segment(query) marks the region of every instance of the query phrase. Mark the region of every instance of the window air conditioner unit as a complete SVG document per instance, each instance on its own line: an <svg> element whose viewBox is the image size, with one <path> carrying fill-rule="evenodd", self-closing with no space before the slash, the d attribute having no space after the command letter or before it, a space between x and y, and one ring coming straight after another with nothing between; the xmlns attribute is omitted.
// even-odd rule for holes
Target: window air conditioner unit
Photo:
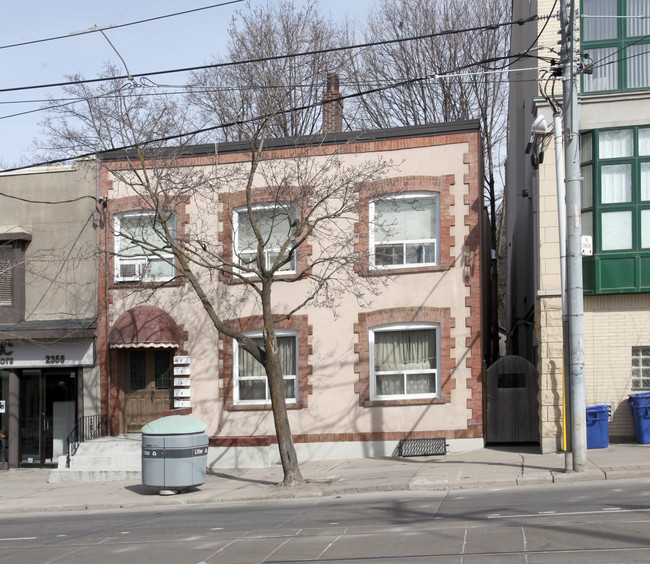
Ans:
<svg viewBox="0 0 650 564"><path fill-rule="evenodd" d="M146 262L143 258L143 260L120 261L119 266L119 275L117 279L127 281L138 281L143 279L146 273Z"/></svg>

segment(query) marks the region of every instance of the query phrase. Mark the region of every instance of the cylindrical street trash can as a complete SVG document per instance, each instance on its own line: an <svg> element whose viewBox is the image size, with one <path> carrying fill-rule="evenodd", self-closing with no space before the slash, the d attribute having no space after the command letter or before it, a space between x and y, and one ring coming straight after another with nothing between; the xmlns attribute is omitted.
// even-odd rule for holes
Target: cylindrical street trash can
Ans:
<svg viewBox="0 0 650 564"><path fill-rule="evenodd" d="M587 444L587 449L607 448L609 443L609 434L608 409L607 405L598 405L586 408Z"/></svg>
<svg viewBox="0 0 650 564"><path fill-rule="evenodd" d="M650 392L645 393L631 394L628 398L628 403L631 409L636 439L639 444L646 444L650 443Z"/></svg>
<svg viewBox="0 0 650 564"><path fill-rule="evenodd" d="M146 486L175 490L189 488L205 483L208 447L208 438L205 432L207 425L201 421L191 416L175 415L154 420L142 427L142 483Z"/></svg>

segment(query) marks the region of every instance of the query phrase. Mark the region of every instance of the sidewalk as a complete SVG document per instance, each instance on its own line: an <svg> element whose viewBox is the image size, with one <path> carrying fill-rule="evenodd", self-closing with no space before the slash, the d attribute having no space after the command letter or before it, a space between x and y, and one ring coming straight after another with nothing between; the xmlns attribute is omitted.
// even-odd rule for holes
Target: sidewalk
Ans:
<svg viewBox="0 0 650 564"><path fill-rule="evenodd" d="M466 453L432 457L361 459L301 463L301 470L306 483L296 488L284 488L276 485L283 477L281 467L258 469L208 471L205 483L194 490L176 495L164 496L136 481L70 483L47 483L48 469L23 469L0 471L0 505L4 514L14 513L71 510L94 510L287 498L328 496L379 491L434 490L521 485L650 477L650 445L630 444L616 444L604 449L588 450L588 467L584 473L564 472L564 453L538 454L535 447L486 448Z"/></svg>

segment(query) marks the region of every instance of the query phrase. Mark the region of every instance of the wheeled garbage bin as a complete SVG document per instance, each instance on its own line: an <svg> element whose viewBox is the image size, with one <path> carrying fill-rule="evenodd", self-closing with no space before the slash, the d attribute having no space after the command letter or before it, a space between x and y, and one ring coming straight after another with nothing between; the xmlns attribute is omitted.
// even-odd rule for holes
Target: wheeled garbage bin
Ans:
<svg viewBox="0 0 650 564"><path fill-rule="evenodd" d="M631 394L628 398L628 403L631 409L636 439L639 444L646 444L650 443L650 392L645 393Z"/></svg>
<svg viewBox="0 0 650 564"><path fill-rule="evenodd" d="M142 483L146 486L155 487L170 493L177 493L178 490L190 488L205 483L208 448L208 438L205 432L207 425L201 421L191 416L175 415L155 420L142 427Z"/></svg>
<svg viewBox="0 0 650 564"><path fill-rule="evenodd" d="M603 448L607 448L609 444L609 432L608 409L607 405L598 405L586 408L587 444L587 449Z"/></svg>

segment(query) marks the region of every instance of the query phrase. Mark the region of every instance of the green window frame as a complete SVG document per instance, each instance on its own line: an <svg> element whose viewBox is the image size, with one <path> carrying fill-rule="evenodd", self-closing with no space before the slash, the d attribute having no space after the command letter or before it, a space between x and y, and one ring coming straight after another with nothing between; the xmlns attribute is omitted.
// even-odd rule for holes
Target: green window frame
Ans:
<svg viewBox="0 0 650 564"><path fill-rule="evenodd" d="M593 238L594 256L583 258L584 291L588 294L649 292L650 288L650 127L629 127L596 130L581 134L582 216L582 233Z"/></svg>
<svg viewBox="0 0 650 564"><path fill-rule="evenodd" d="M586 94L605 92L637 90L650 88L650 19L641 17L650 13L650 0L582 0L581 21L581 46L583 58L587 54L593 63L592 74L582 74L582 92Z"/></svg>

